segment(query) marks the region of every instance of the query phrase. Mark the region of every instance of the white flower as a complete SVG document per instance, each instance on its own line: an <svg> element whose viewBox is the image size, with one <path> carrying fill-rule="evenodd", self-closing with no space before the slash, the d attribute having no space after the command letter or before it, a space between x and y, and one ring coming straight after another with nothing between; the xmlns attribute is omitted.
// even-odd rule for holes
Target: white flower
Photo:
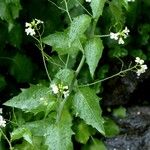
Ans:
<svg viewBox="0 0 150 150"><path fill-rule="evenodd" d="M118 44L124 44L123 38L121 36L118 41Z"/></svg>
<svg viewBox="0 0 150 150"><path fill-rule="evenodd" d="M124 38L128 38L127 37L129 34L130 30L126 27L125 28L122 32Z"/></svg>
<svg viewBox="0 0 150 150"><path fill-rule="evenodd" d="M55 94L58 94L59 93L59 89L57 85L56 84L52 84L50 87L52 88L52 92Z"/></svg>
<svg viewBox="0 0 150 150"><path fill-rule="evenodd" d="M130 31L129 30L126 26L125 29L121 31L116 33L110 32L110 39L118 40L118 44L124 44L125 43L123 39L127 38Z"/></svg>
<svg viewBox="0 0 150 150"><path fill-rule="evenodd" d="M30 27L31 29L32 25L30 23L26 22L25 25L25 27Z"/></svg>
<svg viewBox="0 0 150 150"><path fill-rule="evenodd" d="M69 95L69 90L65 91L63 91L64 98L67 98Z"/></svg>
<svg viewBox="0 0 150 150"><path fill-rule="evenodd" d="M43 24L44 22L38 19L35 19L37 26L39 24Z"/></svg>
<svg viewBox="0 0 150 150"><path fill-rule="evenodd" d="M2 115L0 115L0 127L5 127L6 125L6 121L4 119Z"/></svg>
<svg viewBox="0 0 150 150"><path fill-rule="evenodd" d="M25 31L27 35L31 35L32 36L36 34L34 29L33 29L30 27L29 27L25 29Z"/></svg>
<svg viewBox="0 0 150 150"><path fill-rule="evenodd" d="M84 0L87 2L91 2L91 0Z"/></svg>
<svg viewBox="0 0 150 150"><path fill-rule="evenodd" d="M138 57L136 57L135 61L136 63L141 65L144 64L144 60L143 60Z"/></svg>
<svg viewBox="0 0 150 150"><path fill-rule="evenodd" d="M138 57L136 57L135 62L136 62L138 67L140 67L140 68L136 70L137 75L139 76L143 73L148 69L147 65L144 64L144 60L143 60Z"/></svg>
<svg viewBox="0 0 150 150"><path fill-rule="evenodd" d="M125 29L123 31L124 33L128 35L128 34L130 31L126 26Z"/></svg>
<svg viewBox="0 0 150 150"><path fill-rule="evenodd" d="M136 71L137 75L139 76L146 71L147 67L147 65L141 65L141 68Z"/></svg>
<svg viewBox="0 0 150 150"><path fill-rule="evenodd" d="M113 39L118 40L118 35L120 34L116 33L110 32L110 38Z"/></svg>
<svg viewBox="0 0 150 150"><path fill-rule="evenodd" d="M68 86L63 86L63 90L68 90Z"/></svg>
<svg viewBox="0 0 150 150"><path fill-rule="evenodd" d="M26 28L25 31L27 35L34 36L36 34L35 30L37 30L38 23L39 24L43 24L44 22L40 20L36 19L35 19L30 23L26 22L25 25Z"/></svg>

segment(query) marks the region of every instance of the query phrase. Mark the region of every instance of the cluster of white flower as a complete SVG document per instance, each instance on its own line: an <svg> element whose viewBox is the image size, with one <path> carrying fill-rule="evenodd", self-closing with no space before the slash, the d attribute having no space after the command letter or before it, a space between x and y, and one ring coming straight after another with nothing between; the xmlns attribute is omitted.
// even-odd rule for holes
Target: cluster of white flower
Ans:
<svg viewBox="0 0 150 150"><path fill-rule="evenodd" d="M87 2L91 2L91 0L84 0Z"/></svg>
<svg viewBox="0 0 150 150"><path fill-rule="evenodd" d="M111 32L110 33L110 38L116 40L118 40L118 44L124 44L124 40L122 39L126 39L128 36L130 31L129 30L126 26L125 29L120 32L115 33Z"/></svg>
<svg viewBox="0 0 150 150"><path fill-rule="evenodd" d="M136 62L138 67L139 67L141 68L137 68L136 72L138 76L139 76L147 70L147 65L144 64L144 60L143 60L138 57L136 57L135 62Z"/></svg>
<svg viewBox="0 0 150 150"><path fill-rule="evenodd" d="M67 98L69 95L69 90L68 86L63 86L62 84L58 84L58 86L54 83L50 85L51 88L53 93L56 94L62 93L61 94L65 97L63 98Z"/></svg>
<svg viewBox="0 0 150 150"><path fill-rule="evenodd" d="M6 122L2 115L2 108L0 108L0 127L5 127L6 126Z"/></svg>
<svg viewBox="0 0 150 150"><path fill-rule="evenodd" d="M44 22L40 20L36 19L35 19L30 23L26 22L25 25L26 28L25 31L27 35L34 36L36 34L35 30L37 30L37 26L40 24L43 24Z"/></svg>

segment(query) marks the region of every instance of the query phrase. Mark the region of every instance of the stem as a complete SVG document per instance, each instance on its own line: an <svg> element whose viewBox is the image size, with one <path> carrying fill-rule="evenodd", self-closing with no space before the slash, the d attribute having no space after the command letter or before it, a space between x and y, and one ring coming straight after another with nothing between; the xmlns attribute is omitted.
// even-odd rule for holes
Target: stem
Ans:
<svg viewBox="0 0 150 150"><path fill-rule="evenodd" d="M67 68L69 60L69 56L70 57L68 53L67 58L65 65L65 68Z"/></svg>
<svg viewBox="0 0 150 150"><path fill-rule="evenodd" d="M37 39L37 38L33 36L38 42L40 46L39 49L41 50L43 62L46 73L50 82L51 82L51 78L48 71L46 63L45 58L43 47L41 36L41 35L38 30L37 30L39 37L39 39Z"/></svg>
<svg viewBox="0 0 150 150"><path fill-rule="evenodd" d="M93 22L91 32L90 36L93 37L94 35L96 26L98 19L94 19Z"/></svg>
<svg viewBox="0 0 150 150"><path fill-rule="evenodd" d="M72 22L72 19L69 12L68 5L66 0L64 0L66 9L66 12L69 18L70 22Z"/></svg>
<svg viewBox="0 0 150 150"><path fill-rule="evenodd" d="M136 68L137 65L136 65L132 67L119 72L113 75L103 79L96 81L95 82L84 85L78 86L80 87L84 87L94 85L98 83L102 82L115 77L118 76L119 76L119 75L132 70L132 69Z"/></svg>
<svg viewBox="0 0 150 150"><path fill-rule="evenodd" d="M81 4L78 0L76 0L83 9L92 17L93 17L91 13Z"/></svg>
<svg viewBox="0 0 150 150"><path fill-rule="evenodd" d="M61 117L64 106L67 100L67 98L65 98L60 104L58 110L56 121L56 123L58 123Z"/></svg>
<svg viewBox="0 0 150 150"><path fill-rule="evenodd" d="M109 37L111 35L109 34L107 35L94 35L94 37L101 37L99 38L104 37Z"/></svg>
<svg viewBox="0 0 150 150"><path fill-rule="evenodd" d="M84 63L85 59L85 55L83 54L80 62L78 68L77 67L75 74L76 72L76 75L77 77Z"/></svg>
<svg viewBox="0 0 150 150"><path fill-rule="evenodd" d="M10 141L9 140L1 128L0 129L0 130L7 142L8 142L10 150L13 150L13 148Z"/></svg>

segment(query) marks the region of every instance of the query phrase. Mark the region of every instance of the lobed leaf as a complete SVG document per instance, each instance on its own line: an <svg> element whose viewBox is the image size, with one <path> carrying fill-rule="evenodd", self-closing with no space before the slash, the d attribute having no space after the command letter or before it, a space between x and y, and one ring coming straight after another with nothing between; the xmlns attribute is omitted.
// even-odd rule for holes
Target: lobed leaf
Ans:
<svg viewBox="0 0 150 150"><path fill-rule="evenodd" d="M72 45L72 42L79 39L87 29L89 26L91 21L91 17L87 15L84 14L79 16L75 18L74 18L71 24L68 35L69 37L69 47L71 43Z"/></svg>
<svg viewBox="0 0 150 150"><path fill-rule="evenodd" d="M97 129L100 133L105 134L103 125L104 121L101 115L101 110L99 106L99 99L95 93L94 91L87 87L83 87L85 88L80 88L78 92L75 95L73 101L73 107L76 114L81 118L88 124Z"/></svg>
<svg viewBox="0 0 150 150"><path fill-rule="evenodd" d="M23 89L21 93L17 96L14 97L10 100L5 103L4 104L4 105L21 109L26 112L31 112L36 114L36 113L40 112L45 111L47 107L49 104L54 102L55 100L55 98L51 95L50 94L50 89L48 87L41 85L32 85L31 87L27 89Z"/></svg>
<svg viewBox="0 0 150 150"><path fill-rule="evenodd" d="M14 130L11 134L11 141L13 141L19 139L23 137L25 140L31 144L32 144L32 140L31 131L30 133L29 129L25 128L18 128Z"/></svg>
<svg viewBox="0 0 150 150"><path fill-rule="evenodd" d="M53 47L53 50L57 52L57 53L61 55L67 54L76 55L74 54L78 53L79 49L78 42L76 41L73 42L70 48L69 45L69 38L66 32L56 32L58 33L51 34L47 36L42 39L43 43L44 43Z"/></svg>
<svg viewBox="0 0 150 150"><path fill-rule="evenodd" d="M48 150L71 150L73 149L71 139L71 137L73 133L71 129L72 124L72 120L70 115L68 111L64 111L61 118L59 122L51 125L47 128L47 132L45 134L45 144L48 146Z"/></svg>
<svg viewBox="0 0 150 150"><path fill-rule="evenodd" d="M89 67L90 72L92 77L94 76L94 73L100 59L102 55L103 49L104 48L102 43L101 39L97 38L92 38L94 39L90 39L86 44L85 47L85 51L86 61Z"/></svg>
<svg viewBox="0 0 150 150"><path fill-rule="evenodd" d="M55 77L60 80L62 80L60 81L66 84L69 85L71 84L73 79L74 79L74 72L71 70L67 69L63 69L61 70L57 73Z"/></svg>
<svg viewBox="0 0 150 150"><path fill-rule="evenodd" d="M94 19L98 19L102 14L105 2L107 1L105 0L92 0L90 5L92 10L93 16Z"/></svg>

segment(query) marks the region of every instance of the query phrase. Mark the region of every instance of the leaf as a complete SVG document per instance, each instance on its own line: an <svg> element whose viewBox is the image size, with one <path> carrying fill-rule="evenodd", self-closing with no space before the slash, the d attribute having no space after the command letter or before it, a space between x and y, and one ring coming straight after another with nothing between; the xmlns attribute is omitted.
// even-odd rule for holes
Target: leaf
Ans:
<svg viewBox="0 0 150 150"><path fill-rule="evenodd" d="M9 40L11 44L15 47L20 48L22 41L22 29L20 24L15 24L12 29L9 33Z"/></svg>
<svg viewBox="0 0 150 150"><path fill-rule="evenodd" d="M19 139L23 137L25 140L31 144L32 144L32 140L31 133L27 128L18 128L14 130L11 134L11 141L13 141Z"/></svg>
<svg viewBox="0 0 150 150"><path fill-rule="evenodd" d="M47 139L45 139L45 143L48 147L48 150L71 150L73 149L71 139L71 137L73 133L71 129L72 124L72 120L70 114L69 115L68 111L64 111L62 114L61 120L56 124L53 124L48 127L47 130L45 138Z"/></svg>
<svg viewBox="0 0 150 150"><path fill-rule="evenodd" d="M113 49L110 49L108 54L110 58L111 56L111 58L118 57L116 58L120 57L124 57L128 55L128 53L127 49L117 46Z"/></svg>
<svg viewBox="0 0 150 150"><path fill-rule="evenodd" d="M23 89L21 93L17 96L14 97L10 100L5 103L4 104L4 105L21 109L26 112L31 112L36 114L36 113L40 112L45 111L47 107L49 104L54 102L55 100L55 98L51 95L50 94L50 90L49 88L42 85L32 85L31 87L27 89Z"/></svg>
<svg viewBox="0 0 150 150"><path fill-rule="evenodd" d="M71 24L68 35L69 35L69 47L72 43L72 42L79 39L87 29L89 26L91 21L91 17L90 17L87 15L84 14L79 16L75 18L74 18Z"/></svg>
<svg viewBox="0 0 150 150"><path fill-rule="evenodd" d="M6 20L9 24L9 27L12 26L13 22L14 19L18 18L19 14L19 12L21 9L20 0L11 0L7 1L5 0L1 0L0 3L0 17L2 20Z"/></svg>
<svg viewBox="0 0 150 150"><path fill-rule="evenodd" d="M84 121L80 120L81 121L77 124L75 124L75 137L76 141L77 141L83 144L86 144L89 139L90 136L94 134L95 134L95 130L90 126L85 123Z"/></svg>
<svg viewBox="0 0 150 150"><path fill-rule="evenodd" d="M18 53L14 56L13 61L13 62L11 66L10 71L11 75L13 75L19 83L20 82L29 82L32 76L33 66L33 65L30 59L25 55L23 55Z"/></svg>
<svg viewBox="0 0 150 150"><path fill-rule="evenodd" d="M55 77L58 79L62 82L68 85L71 85L73 78L74 80L74 75L75 75L73 71L68 69L63 69L61 70L57 73Z"/></svg>
<svg viewBox="0 0 150 150"><path fill-rule="evenodd" d="M105 133L106 137L112 137L118 135L120 131L118 126L114 121L109 118L105 118L104 129L105 127Z"/></svg>
<svg viewBox="0 0 150 150"><path fill-rule="evenodd" d="M113 116L121 118L125 118L126 116L126 109L124 107L120 106L119 108L113 109Z"/></svg>
<svg viewBox="0 0 150 150"><path fill-rule="evenodd" d="M91 141L90 145L85 145L83 148L83 150L107 150L107 149L105 145L102 141L95 138L92 138L92 143Z"/></svg>
<svg viewBox="0 0 150 150"><path fill-rule="evenodd" d="M33 144L32 145L25 141L24 141L20 144L15 144L14 149L15 150L47 150L47 148L43 143L43 137L35 137L34 135L33 140Z"/></svg>
<svg viewBox="0 0 150 150"><path fill-rule="evenodd" d="M83 87L85 88L80 88L78 92L75 95L73 101L73 106L75 113L76 114L81 118L88 124L95 128L101 133L104 135L105 134L103 125L104 121L101 115L101 110L99 106L99 99L95 93L94 91L87 87Z"/></svg>
<svg viewBox="0 0 150 150"><path fill-rule="evenodd" d="M107 1L105 0L91 0L91 4L90 4L92 11L93 14L93 18L98 19L102 14L105 2Z"/></svg>
<svg viewBox="0 0 150 150"><path fill-rule="evenodd" d="M53 47L53 50L57 52L59 55L63 55L67 54L74 55L77 53L78 53L79 49L78 42L76 41L73 42L70 48L69 45L69 38L66 32L56 32L58 33L51 34L47 36L42 39L43 43L44 43Z"/></svg>
<svg viewBox="0 0 150 150"><path fill-rule="evenodd" d="M125 20L125 15L123 13L122 6L120 2L115 0L114 0L110 2L109 7L112 14L112 19L111 17L112 21L112 25L113 23L116 24L118 23L118 30L120 28L120 24L124 24Z"/></svg>
<svg viewBox="0 0 150 150"><path fill-rule="evenodd" d="M100 59L102 55L103 49L104 48L102 43L101 39L97 38L92 38L94 39L90 39L86 44L85 47L85 51L86 61L89 67L90 72L92 77L94 76L94 73Z"/></svg>

